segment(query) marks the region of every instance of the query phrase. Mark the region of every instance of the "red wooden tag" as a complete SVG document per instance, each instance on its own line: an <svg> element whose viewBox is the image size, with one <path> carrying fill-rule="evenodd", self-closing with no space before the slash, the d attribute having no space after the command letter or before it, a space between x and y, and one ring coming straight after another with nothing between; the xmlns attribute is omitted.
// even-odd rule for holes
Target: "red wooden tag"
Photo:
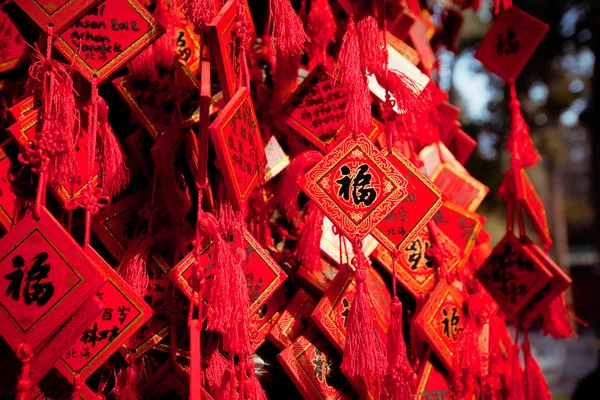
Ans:
<svg viewBox="0 0 600 400"><path fill-rule="evenodd" d="M268 299L257 311L256 313L249 318L249 324L248 328L250 337L250 351L253 352L264 343L267 336L279 320L287 305L288 301L282 290L278 290L275 294Z"/></svg>
<svg viewBox="0 0 600 400"><path fill-rule="evenodd" d="M161 70L158 71L158 80L151 82L136 79L132 74L117 78L112 82L119 94L126 103L144 129L148 131L152 137L163 135L168 128L179 122L185 127L198 123L199 119L199 100L200 84L188 67L177 64L173 72ZM174 116L181 115L183 120L178 122Z"/></svg>
<svg viewBox="0 0 600 400"><path fill-rule="evenodd" d="M269 340L275 344L280 349L284 349L289 346L308 329L311 324L310 316L318 302L302 289L299 289L294 296L285 310L281 314L279 319L268 334Z"/></svg>
<svg viewBox="0 0 600 400"><path fill-rule="evenodd" d="M191 172L186 161L185 153L186 149L184 141L184 136L176 129L172 129L165 135L157 138L157 143L151 150L157 175L161 185L161 189L169 193L165 197L170 216L172 221L176 225L186 217L192 206L192 201L190 189L187 183L192 182Z"/></svg>
<svg viewBox="0 0 600 400"><path fill-rule="evenodd" d="M287 276L279 266L248 231L244 229L243 234L244 243L233 242L233 246L245 248L247 256L245 264L246 276L251 303L249 310L250 315L254 314L281 285ZM191 252L183 258L167 276L187 297L191 298L193 291L188 283L192 273L192 266L195 260L194 254ZM211 290L214 276L211 270L214 266L212 259L214 251L213 244L208 243L201 254L201 264L205 269L206 279L202 296L206 303Z"/></svg>
<svg viewBox="0 0 600 400"><path fill-rule="evenodd" d="M338 266L350 263L354 256L352 242L342 235L342 245L341 260L340 257L340 235L334 233L334 227L332 222L328 218L324 218L323 223L323 233L321 237L320 246L322 252L328 259L332 261ZM370 234L362 240L362 248L364 255L368 257L375 249L378 245L378 243Z"/></svg>
<svg viewBox="0 0 600 400"><path fill-rule="evenodd" d="M430 44L427 32L428 28L426 23L419 17L412 25L409 31L409 35L412 42L413 46L419 54L421 62L426 69L432 69L436 62L436 57Z"/></svg>
<svg viewBox="0 0 600 400"><path fill-rule="evenodd" d="M101 365L151 317L153 311L108 264L92 249L88 248L86 253L104 275L107 281L96 294L103 303L102 313L94 320L74 343L70 346L56 367L63 375L71 380L77 376L84 381Z"/></svg>
<svg viewBox="0 0 600 400"><path fill-rule="evenodd" d="M7 233L0 241L0 276L0 323L3 327L0 333L8 344L14 349L25 339L34 353L38 351L49 337L72 316L82 302L89 298L104 282L104 277L73 239L43 206L37 222L31 215L27 216Z"/></svg>
<svg viewBox="0 0 600 400"><path fill-rule="evenodd" d="M408 182L402 175L369 140L365 135L359 134L356 139L351 134L310 170L300 178L298 182L304 191L321 209L330 220L349 238L357 237L361 240L399 204L407 195Z"/></svg>
<svg viewBox="0 0 600 400"><path fill-rule="evenodd" d="M498 304L509 320L514 321L536 294L542 290L552 280L553 275L543 263L539 260L534 252L515 237L511 232L507 232L504 238L497 244L488 260L477 272L477 276L485 288Z"/></svg>
<svg viewBox="0 0 600 400"><path fill-rule="evenodd" d="M0 73L4 73L13 69L19 65L27 61L28 46L17 27L7 14L4 9L0 9Z"/></svg>
<svg viewBox="0 0 600 400"><path fill-rule="evenodd" d="M278 113L279 115L275 122L280 129L287 132L291 130L297 133L318 149L324 152L330 150L336 146L351 133L345 126L345 116L344 112L346 104L344 90L336 79L323 66L317 66L288 99ZM373 119L372 129L365 132L370 140L374 140L383 132L383 127L377 120Z"/></svg>
<svg viewBox="0 0 600 400"><path fill-rule="evenodd" d="M400 39L391 32L392 30L386 32L386 36L387 44L391 46L395 50L399 53L405 58L412 64L416 66L420 61L418 52L413 48Z"/></svg>
<svg viewBox="0 0 600 400"><path fill-rule="evenodd" d="M215 52L215 58L225 102L229 102L240 88L237 87L237 77L240 73L239 51L236 47L236 38L235 31L237 15L237 8L238 0L229 0L209 25L208 28L208 35L211 42L212 48ZM247 50L256 38L256 33L247 0L243 0L246 15L247 27L249 35L248 40L245 44Z"/></svg>
<svg viewBox="0 0 600 400"><path fill-rule="evenodd" d="M428 349L425 357L425 361L421 366L418 376L418 381L416 393L417 395L417 400L451 400L453 394L447 374L447 373L434 354L432 354L430 349Z"/></svg>
<svg viewBox="0 0 600 400"><path fill-rule="evenodd" d="M148 191L142 191L136 193L121 200L102 210L96 215L92 217L92 230L102 243L117 260L121 260L129 243L133 240L147 234L149 221L145 209L151 198L151 193Z"/></svg>
<svg viewBox="0 0 600 400"><path fill-rule="evenodd" d="M180 15L175 31L176 37L176 51L180 62L187 66L193 75L196 75L200 70L200 50L199 35L195 31L194 25L187 20L184 15Z"/></svg>
<svg viewBox="0 0 600 400"><path fill-rule="evenodd" d="M13 164L3 149L8 145L8 141L0 144L0 225L7 231L11 229L14 225L30 212L35 198L35 186L31 184L32 180L31 174L20 164Z"/></svg>
<svg viewBox="0 0 600 400"><path fill-rule="evenodd" d="M337 265L321 257L321 269L316 271L310 271L305 268L300 268L298 271L298 276L302 282L306 285L307 288L321 296L327 289L339 271L339 269Z"/></svg>
<svg viewBox="0 0 600 400"><path fill-rule="evenodd" d="M100 0L15 0L16 4L37 24L39 28L45 32L47 29L48 25L52 24L54 34L59 33L79 18L95 4Z"/></svg>
<svg viewBox="0 0 600 400"><path fill-rule="evenodd" d="M439 280L439 276L433 258L428 254L427 250L432 247L432 240L430 236L429 230L426 226L401 253L397 260L396 271L396 280L412 294L416 297L421 298L425 298L433 289ZM461 252L457 245L453 242L442 232L438 230L438 239L441 245L450 257L446 263L447 272L452 272L461 260ZM373 255L391 275L393 273L393 261L389 252L384 247L378 247Z"/></svg>
<svg viewBox="0 0 600 400"><path fill-rule="evenodd" d="M28 111L32 110L41 104L36 104L35 100L33 96L28 96L15 104L7 110L7 116L10 122L14 123L23 119L28 112Z"/></svg>
<svg viewBox="0 0 600 400"><path fill-rule="evenodd" d="M265 151L267 163L265 170L264 179L265 182L270 180L277 175L287 167L290 163L290 157L286 154L277 140L275 136L271 136L265 147Z"/></svg>
<svg viewBox="0 0 600 400"><path fill-rule="evenodd" d="M310 316L320 329L339 351L343 351L345 345L346 325L346 320L355 292L355 283L354 274L340 271ZM385 337L390 321L390 312L391 296L382 278L371 266L367 275L367 283L370 302L375 312L377 321L376 328L381 340L385 344Z"/></svg>
<svg viewBox="0 0 600 400"><path fill-rule="evenodd" d="M456 160L463 165L467 162L471 155L477 147L477 141L470 136L461 129L457 127L451 141L446 143L450 151L456 156Z"/></svg>
<svg viewBox="0 0 600 400"><path fill-rule="evenodd" d="M312 328L300 337L291 345L279 354L277 358L292 381L303 397L309 400L332 399L340 400L345 399L352 399L357 398L340 370L341 357L332 347L330 343L320 334L316 328Z"/></svg>
<svg viewBox="0 0 600 400"><path fill-rule="evenodd" d="M218 162L234 201L241 207L249 197L252 191L262 178L266 162L263 142L261 136L257 119L248 88L239 89L233 97L222 110L210 126L209 130L216 153Z"/></svg>
<svg viewBox="0 0 600 400"><path fill-rule="evenodd" d="M549 249L552 244L546 213L545 207L532 183L523 169L521 169L519 173L521 180L520 184L516 184L517 192L517 197L521 203L521 207L527 216L529 221L537 234L543 246L544 247Z"/></svg>
<svg viewBox="0 0 600 400"><path fill-rule="evenodd" d="M440 230L444 233L461 249L462 253L463 261L466 261L476 243L479 234L483 228L485 222L485 218L477 214L468 211L447 201L432 219Z"/></svg>
<svg viewBox="0 0 600 400"><path fill-rule="evenodd" d="M432 175L431 179L436 186L446 195L449 201L461 207L474 212L479 206L489 191L489 188L469 174L456 169L447 163L442 163L436 172Z"/></svg>
<svg viewBox="0 0 600 400"><path fill-rule="evenodd" d="M164 31L146 8L136 0L103 0L60 34L55 43L58 50L69 60L73 60L73 65L86 79L91 80L95 74L99 83L113 73L158 38Z"/></svg>
<svg viewBox="0 0 600 400"><path fill-rule="evenodd" d="M500 14L480 44L475 54L475 58L479 60L489 70L508 82L517 78L523 68L549 29L548 25L523 11L515 7L511 7Z"/></svg>
<svg viewBox="0 0 600 400"><path fill-rule="evenodd" d="M531 322L543 312L551 301L560 295L572 285L572 280L543 250L528 238L524 236L523 240L528 248L548 270L552 275L551 281L531 299L523 313L522 319Z"/></svg>
<svg viewBox="0 0 600 400"><path fill-rule="evenodd" d="M466 325L466 317L463 312L463 305L464 299L460 292L450 285L445 280L441 280L431 294L425 305L414 321L415 327L419 332L422 338L428 343L448 369L452 370L453 364L452 360L456 343L460 334Z"/></svg>
<svg viewBox="0 0 600 400"><path fill-rule="evenodd" d="M409 193L403 201L381 221L371 233L384 247L391 251L397 249L401 251L412 242L427 223L432 218L442 205L442 193L427 177L399 152L394 147L387 157L394 166L408 181Z"/></svg>

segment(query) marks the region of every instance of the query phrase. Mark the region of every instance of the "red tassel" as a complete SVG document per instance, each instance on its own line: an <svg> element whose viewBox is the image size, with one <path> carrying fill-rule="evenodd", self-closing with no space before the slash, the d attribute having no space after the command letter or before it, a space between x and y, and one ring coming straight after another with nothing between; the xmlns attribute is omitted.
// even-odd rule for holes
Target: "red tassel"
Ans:
<svg viewBox="0 0 600 400"><path fill-rule="evenodd" d="M215 9L216 7L215 0L177 0L178 8L182 10L188 20L198 28L203 28L211 22L215 15Z"/></svg>
<svg viewBox="0 0 600 400"><path fill-rule="evenodd" d="M381 377L385 374L388 367L387 362L386 350L380 340L375 327L375 316L369 300L368 289L366 285L367 271L367 261L362 250L362 242L356 238L353 244L356 263L356 290L347 319L346 340L343 361L340 368L351 377L361 376L364 380L375 377Z"/></svg>
<svg viewBox="0 0 600 400"><path fill-rule="evenodd" d="M101 160L100 164L102 189L107 196L112 197L120 192L129 182L129 171L125 163L124 156L121 146L110 126L108 119L108 108L104 100L98 96L98 122L100 126L99 132L101 140L100 148Z"/></svg>
<svg viewBox="0 0 600 400"><path fill-rule="evenodd" d="M246 399L251 400L267 400L267 397L263 388L262 387L254 370L254 361L251 356L246 359L246 373L249 378L245 386L245 391Z"/></svg>
<svg viewBox="0 0 600 400"><path fill-rule="evenodd" d="M221 211L220 227L211 227L211 237L215 243L216 248L214 254L215 274L209 303L212 307L208 317L208 329L223 333L223 350L235 354L244 354L248 351L249 340L247 327L248 323L247 314L249 303L249 298L244 266L246 258L245 248L236 248L232 250L230 245L222 238L220 232L231 232L235 235L240 235L239 230L242 225L239 216L235 217L230 207L224 207Z"/></svg>
<svg viewBox="0 0 600 400"><path fill-rule="evenodd" d="M415 388L417 377L412 368L408 359L405 341L403 333L402 304L397 298L394 298L391 307L391 323L387 334L386 343L389 368L385 383L389 382L393 390L388 397L395 400L412 400L415 394Z"/></svg>
<svg viewBox="0 0 600 400"><path fill-rule="evenodd" d="M225 374L229 367L229 363L227 359L217 352L215 352L208 361L205 371L206 382L209 391L212 395L216 395L216 393L223 384Z"/></svg>
<svg viewBox="0 0 600 400"><path fill-rule="evenodd" d="M157 40L140 54L131 60L128 66L131 73L135 75L138 79L146 80L152 82L158 79L159 68L173 69L177 61L176 50L176 23L175 19L177 14L173 8L169 10L165 0L159 0L153 14L155 18L165 29L165 33ZM202 3L201 0L196 3Z"/></svg>
<svg viewBox="0 0 600 400"><path fill-rule="evenodd" d="M309 271L316 271L321 269L321 255L320 244L321 240L324 215L318 207L317 205L310 201L308 205L307 216L295 254L304 269L305 268Z"/></svg>
<svg viewBox="0 0 600 400"><path fill-rule="evenodd" d="M371 100L370 93L364 72L361 68L361 62L358 36L353 18L350 18L346 33L345 33L339 55L340 80L346 94L346 108L345 113L346 123L348 130L354 133L360 132L370 126L372 121L371 110Z"/></svg>
<svg viewBox="0 0 600 400"><path fill-rule="evenodd" d="M270 0L271 35L274 39L277 53L283 56L292 56L301 53L305 42L310 42L310 38L307 35L304 30L302 21L293 8L291 4L290 0Z"/></svg>
<svg viewBox="0 0 600 400"><path fill-rule="evenodd" d="M330 4L327 0L311 0L310 9L307 18L306 32L311 39L311 43L316 60L315 64L325 63L327 46L335 40L335 34L337 30L337 26L335 20Z"/></svg>
<svg viewBox="0 0 600 400"><path fill-rule="evenodd" d="M542 314L542 318L543 322L541 331L545 335L550 335L556 339L566 339L575 334L575 330L568 315L569 311L566 302L566 296L564 292L559 296L555 297L548 305Z"/></svg>
<svg viewBox="0 0 600 400"><path fill-rule="evenodd" d="M549 387L538 364L532 356L531 351L529 338L527 332L525 334L525 340L523 344L524 361L525 361L524 379L525 395L527 400L552 400L552 395Z"/></svg>
<svg viewBox="0 0 600 400"><path fill-rule="evenodd" d="M74 136L75 132L76 110L72 77L63 64L44 56L36 50L32 56L33 62L29 70L29 77L25 87L25 96L32 96L42 103L41 112L42 130L36 134L36 138L33 142L34 148L27 148L27 159L36 168L46 168L48 183L52 185L60 185L75 181L77 173L77 164L75 154ZM49 160L45 161L46 156Z"/></svg>
<svg viewBox="0 0 600 400"><path fill-rule="evenodd" d="M16 400L25 400L28 396L31 389L30 375L31 367L31 363L33 358L33 354L30 349L26 342L21 342L18 347L16 353L17 357L22 364L16 387Z"/></svg>
<svg viewBox="0 0 600 400"><path fill-rule="evenodd" d="M132 241L128 246L120 264L117 270L119 274L125 281L142 299L150 282L147 267L147 263L156 242L156 238L150 235L146 235Z"/></svg>
<svg viewBox="0 0 600 400"><path fill-rule="evenodd" d="M142 398L137 392L138 387L140 386L142 374L139 366L132 362L129 366L121 370L117 375L115 381L115 385L113 392L115 395L115 400L138 400Z"/></svg>
<svg viewBox="0 0 600 400"><path fill-rule="evenodd" d="M512 366L510 378L510 386L509 390L510 394L510 400L529 400L525 398L524 384L524 380L522 368L519 355L520 349L518 344L514 344L512 350Z"/></svg>
<svg viewBox="0 0 600 400"><path fill-rule="evenodd" d="M411 113L421 113L428 112L433 105L432 94L432 86L429 84L424 87L405 74L404 72L395 70L388 70L386 75L385 71L376 75L377 80L384 88L386 84L389 91L394 97L397 105L400 110Z"/></svg>
<svg viewBox="0 0 600 400"><path fill-rule="evenodd" d="M315 150L311 150L300 154L292 160L281 180L272 200L272 206L280 209L289 221L299 221L300 218L298 204L298 199L301 189L297 182L300 176L304 174L313 166L323 158L323 154Z"/></svg>
<svg viewBox="0 0 600 400"><path fill-rule="evenodd" d="M509 104L511 120L511 130L507 139L506 150L512 153L513 168L531 167L541 160L541 156L535 147L531 138L529 128L525 122L521 110L520 103L517 98L514 82L510 84L510 100Z"/></svg>
<svg viewBox="0 0 600 400"><path fill-rule="evenodd" d="M377 22L373 16L365 14L359 18L356 25L360 49L361 67L362 71L366 71L370 74L379 75L385 73L385 67L387 63L387 53L379 31Z"/></svg>
<svg viewBox="0 0 600 400"><path fill-rule="evenodd" d="M214 399L225 400L238 400L238 394L237 392L238 388L238 380L236 376L234 364L230 360L228 369L224 372L222 381L221 385L218 389L214 394Z"/></svg>

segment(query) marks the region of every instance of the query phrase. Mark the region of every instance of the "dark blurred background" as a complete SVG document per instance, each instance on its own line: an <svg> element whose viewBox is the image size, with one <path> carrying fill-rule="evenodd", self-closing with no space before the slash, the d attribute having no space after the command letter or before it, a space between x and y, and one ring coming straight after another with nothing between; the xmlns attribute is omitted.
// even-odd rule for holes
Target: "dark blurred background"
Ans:
<svg viewBox="0 0 600 400"><path fill-rule="evenodd" d="M531 129L531 135L544 160L527 172L545 204L554 244L551 255L573 277L573 287L569 294L570 307L588 326L578 325L579 338L566 341L558 341L538 335L532 338L533 351L552 388L555 399L600 399L600 375L597 371L600 328L600 257L598 251L600 240L600 185L600 139L596 133L600 126L600 84L594 78L599 69L596 60L600 54L600 1L513 0L513 4L551 26L549 32L519 77L517 87L523 114ZM475 50L493 20L493 0L483 0L479 12L466 11L457 54L443 52L439 54L441 88L449 92L452 103L460 107L463 129L478 141L478 148L467 165L472 174L490 187L490 194L479 210L488 218L486 228L491 234L495 245L505 232L505 218L503 202L496 192L509 161L504 149L509 123L507 87L502 80L487 71L473 57Z"/></svg>

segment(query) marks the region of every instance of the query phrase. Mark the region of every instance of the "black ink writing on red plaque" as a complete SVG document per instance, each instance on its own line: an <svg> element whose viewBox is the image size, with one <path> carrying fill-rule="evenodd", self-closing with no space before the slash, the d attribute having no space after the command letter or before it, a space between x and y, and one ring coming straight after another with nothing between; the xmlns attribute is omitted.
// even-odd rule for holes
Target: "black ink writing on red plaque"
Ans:
<svg viewBox="0 0 600 400"><path fill-rule="evenodd" d="M346 324L347 318L350 308L350 302L347 298L343 298L341 304L342 302L342 310L340 313L340 315L343 319L343 324L344 328L346 328Z"/></svg>
<svg viewBox="0 0 600 400"><path fill-rule="evenodd" d="M456 307L452 307L450 314L446 308L442 309L443 318L442 320L443 328L443 332L445 336L453 340L455 340L462 330L463 329L460 325L460 315L458 315Z"/></svg>
<svg viewBox="0 0 600 400"><path fill-rule="evenodd" d="M520 44L515 33L514 26L510 26L505 34L500 33L497 35L496 48L498 55L504 55L509 56L514 54L518 52Z"/></svg>
<svg viewBox="0 0 600 400"><path fill-rule="evenodd" d="M98 327L96 322L95 322L92 329L88 328L83 334L80 341L85 344L91 344L92 348L96 347L96 343L102 341L106 341L110 342L118 335L119 331L117 326L115 325L110 329L98 331Z"/></svg>
<svg viewBox="0 0 600 400"><path fill-rule="evenodd" d="M375 200L377 196L376 190L370 186L372 178L372 174L368 173L369 166L365 164L361 165L354 171L347 165L342 165L340 170L343 177L335 181L340 185L338 193L340 197L349 202L351 194L353 204L358 206L362 204L369 207Z"/></svg>
<svg viewBox="0 0 600 400"><path fill-rule="evenodd" d="M50 299L54 292L54 287L52 283L47 281L50 270L50 264L45 264L49 255L45 252L41 252L31 259L31 265L26 266L24 258L20 255L15 256L12 261L14 271L4 276L10 283L5 294L17 302L20 298L21 286L25 277L25 283L23 286L23 300L25 305L29 306L35 303L39 306L44 306Z"/></svg>
<svg viewBox="0 0 600 400"><path fill-rule="evenodd" d="M123 236L129 239L138 238L142 235L147 234L148 230L149 220L140 216L138 211L131 211L128 216L128 220L124 224Z"/></svg>
<svg viewBox="0 0 600 400"><path fill-rule="evenodd" d="M330 370L331 370L332 364L331 360L328 360L321 350L315 347L315 358L311 362L315 367L313 374L320 382L324 382L329 374Z"/></svg>
<svg viewBox="0 0 600 400"><path fill-rule="evenodd" d="M433 261L432 257L427 250L432 247L431 243L428 241L423 241L419 238L417 238L406 248L405 253L408 257L406 258L412 270L416 270L419 268L421 259L425 257L425 266L430 269L433 268Z"/></svg>

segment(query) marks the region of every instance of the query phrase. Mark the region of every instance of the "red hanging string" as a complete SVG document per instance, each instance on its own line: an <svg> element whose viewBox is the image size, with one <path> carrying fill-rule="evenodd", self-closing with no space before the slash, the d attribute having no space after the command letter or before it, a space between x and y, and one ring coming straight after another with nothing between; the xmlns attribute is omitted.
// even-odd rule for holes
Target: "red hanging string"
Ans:
<svg viewBox="0 0 600 400"><path fill-rule="evenodd" d="M18 347L16 353L17 357L21 363L21 370L17 381L16 390L16 400L24 400L28 398L28 394L31 389L30 375L31 369L31 363L33 359L33 354L30 349L26 342L21 342Z"/></svg>

